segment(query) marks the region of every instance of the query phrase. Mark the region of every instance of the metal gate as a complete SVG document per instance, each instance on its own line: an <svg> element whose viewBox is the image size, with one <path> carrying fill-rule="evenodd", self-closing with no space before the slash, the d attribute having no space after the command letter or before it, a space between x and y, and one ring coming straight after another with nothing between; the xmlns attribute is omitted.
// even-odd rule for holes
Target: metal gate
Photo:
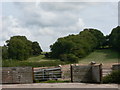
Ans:
<svg viewBox="0 0 120 90"><path fill-rule="evenodd" d="M62 75L61 67L59 67L55 68L43 69L40 69L34 70L34 80L40 80L41 81L53 79L56 80L62 77L61 73Z"/></svg>

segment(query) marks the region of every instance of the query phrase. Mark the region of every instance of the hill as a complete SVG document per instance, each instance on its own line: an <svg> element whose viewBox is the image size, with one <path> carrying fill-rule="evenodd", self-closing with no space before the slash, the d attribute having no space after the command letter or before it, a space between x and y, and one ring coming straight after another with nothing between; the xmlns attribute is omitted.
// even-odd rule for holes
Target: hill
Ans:
<svg viewBox="0 0 120 90"><path fill-rule="evenodd" d="M118 52L115 51L110 49L100 49L102 50L97 50L93 52L84 58L82 58L79 62L79 63L86 64L90 63L91 61L95 61L97 63L101 63L105 64L110 63L118 63L118 59L120 59Z"/></svg>

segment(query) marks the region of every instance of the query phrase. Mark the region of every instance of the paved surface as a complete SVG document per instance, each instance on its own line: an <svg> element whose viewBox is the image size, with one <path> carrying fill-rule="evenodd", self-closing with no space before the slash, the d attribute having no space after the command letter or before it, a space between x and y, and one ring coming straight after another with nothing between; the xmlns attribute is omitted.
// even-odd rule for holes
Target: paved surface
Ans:
<svg viewBox="0 0 120 90"><path fill-rule="evenodd" d="M6 84L2 85L2 88L118 88L118 85L116 84L91 84L77 83L35 83L33 84Z"/></svg>

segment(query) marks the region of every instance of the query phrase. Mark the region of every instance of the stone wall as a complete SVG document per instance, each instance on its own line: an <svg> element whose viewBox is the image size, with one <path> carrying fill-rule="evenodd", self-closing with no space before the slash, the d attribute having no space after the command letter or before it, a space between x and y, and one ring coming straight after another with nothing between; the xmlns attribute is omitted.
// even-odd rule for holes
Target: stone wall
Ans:
<svg viewBox="0 0 120 90"><path fill-rule="evenodd" d="M120 64L114 64L116 65L112 65L112 70L120 70Z"/></svg>
<svg viewBox="0 0 120 90"><path fill-rule="evenodd" d="M32 67L3 67L2 70L2 83L33 83L33 71Z"/></svg>
<svg viewBox="0 0 120 90"><path fill-rule="evenodd" d="M102 74L101 76L102 73L101 70L102 70L101 67L101 65L87 65L85 66L71 66L71 81L74 82L91 82L100 83L101 81Z"/></svg>

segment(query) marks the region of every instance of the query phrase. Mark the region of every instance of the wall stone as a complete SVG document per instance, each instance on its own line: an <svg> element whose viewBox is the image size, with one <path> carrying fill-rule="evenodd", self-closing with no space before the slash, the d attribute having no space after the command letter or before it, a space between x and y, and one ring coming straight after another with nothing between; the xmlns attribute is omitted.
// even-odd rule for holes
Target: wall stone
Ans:
<svg viewBox="0 0 120 90"><path fill-rule="evenodd" d="M102 77L101 73L101 69L100 65L88 65L84 66L71 66L71 81L74 82L92 82L99 83L101 80L101 75Z"/></svg>
<svg viewBox="0 0 120 90"><path fill-rule="evenodd" d="M112 65L112 70L120 70L120 64L114 64L116 65Z"/></svg>
<svg viewBox="0 0 120 90"><path fill-rule="evenodd" d="M32 67L3 67L2 70L2 83L33 83L33 71Z"/></svg>

